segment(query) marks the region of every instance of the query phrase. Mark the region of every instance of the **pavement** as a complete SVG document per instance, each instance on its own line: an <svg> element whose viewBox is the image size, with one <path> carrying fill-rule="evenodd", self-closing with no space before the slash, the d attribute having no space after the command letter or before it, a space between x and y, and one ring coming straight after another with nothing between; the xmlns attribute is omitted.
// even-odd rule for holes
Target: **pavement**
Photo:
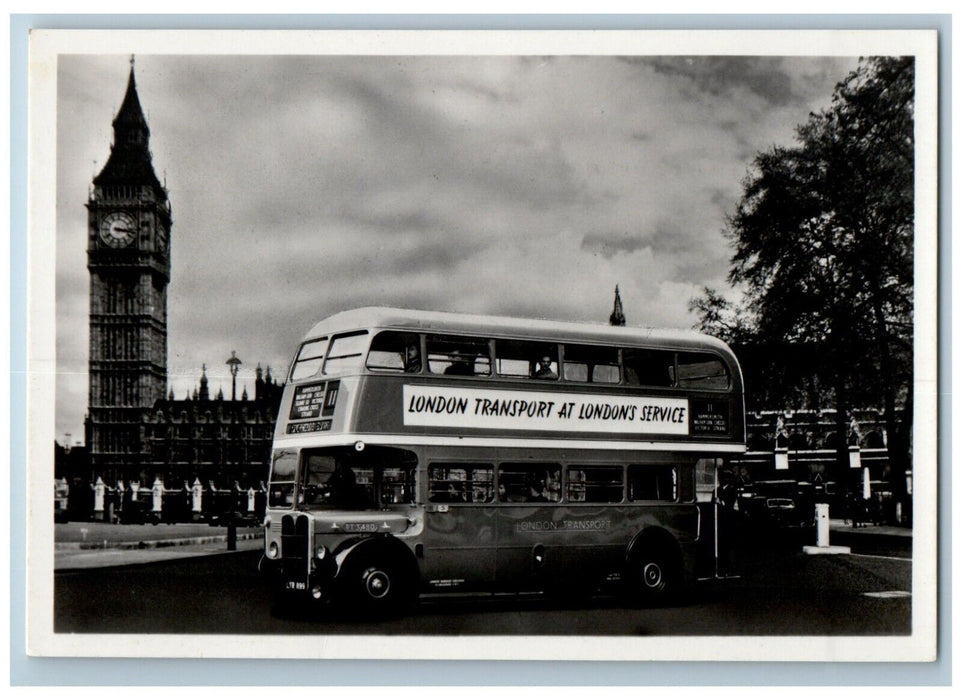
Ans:
<svg viewBox="0 0 962 700"><path fill-rule="evenodd" d="M71 522L55 524L54 570L82 569L139 564L172 559L214 555L227 552L227 527L211 527L205 524L190 524L127 525L96 522ZM263 528L259 527L237 527L237 551L263 549Z"/></svg>
<svg viewBox="0 0 962 700"><path fill-rule="evenodd" d="M205 556L227 553L227 528L196 524L127 525L92 522L71 522L55 524L55 570L82 569L139 564L172 559ZM830 522L830 539L833 544L849 544L865 538L905 543L911 547L912 528L883 525L867 525L853 528L850 522L833 518ZM237 527L237 551L263 549L263 528L259 527Z"/></svg>
<svg viewBox="0 0 962 700"><path fill-rule="evenodd" d="M830 527L830 534L839 533L848 533L860 535L871 535L891 537L903 537L912 538L913 534L911 527L884 525L865 524L855 528L852 526L851 521L838 519L830 519L829 523Z"/></svg>

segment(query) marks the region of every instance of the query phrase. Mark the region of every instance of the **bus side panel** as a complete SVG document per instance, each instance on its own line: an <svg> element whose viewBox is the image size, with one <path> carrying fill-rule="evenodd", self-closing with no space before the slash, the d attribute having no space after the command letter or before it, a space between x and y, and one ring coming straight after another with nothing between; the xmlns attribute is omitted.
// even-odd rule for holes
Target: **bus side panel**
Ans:
<svg viewBox="0 0 962 700"><path fill-rule="evenodd" d="M498 507L498 541L497 578L499 588L533 590L546 587L561 588L587 583L592 579L599 581L607 574L618 570L626 542L626 537L623 518L611 506L569 508L565 507L503 504Z"/></svg>
<svg viewBox="0 0 962 700"><path fill-rule="evenodd" d="M629 541L651 529L664 530L677 545L681 558L681 565L686 578L694 577L698 573L700 556L698 545L704 535L704 530L700 534L698 529L706 524L700 516L698 506L694 504L668 505L626 509L626 526Z"/></svg>
<svg viewBox="0 0 962 700"><path fill-rule="evenodd" d="M544 574L543 566L556 558L556 553L563 547L566 534L557 529L558 520L556 516L559 509L553 506L498 504L494 509L497 513L497 530L498 544L496 576L498 587L502 589L521 589L530 590L539 587Z"/></svg>
<svg viewBox="0 0 962 700"><path fill-rule="evenodd" d="M421 540L423 547L423 557L420 561L423 580L427 590L464 589L476 589L489 587L495 579L496 545L496 508L482 505L450 504L446 505L427 505L425 515L425 528Z"/></svg>
<svg viewBox="0 0 962 700"><path fill-rule="evenodd" d="M620 574L628 541L625 513L626 509L618 506L600 505L562 509L561 515L566 525L566 537L557 562L558 572L550 572L559 578L558 587L570 587L582 590L597 586L612 574Z"/></svg>

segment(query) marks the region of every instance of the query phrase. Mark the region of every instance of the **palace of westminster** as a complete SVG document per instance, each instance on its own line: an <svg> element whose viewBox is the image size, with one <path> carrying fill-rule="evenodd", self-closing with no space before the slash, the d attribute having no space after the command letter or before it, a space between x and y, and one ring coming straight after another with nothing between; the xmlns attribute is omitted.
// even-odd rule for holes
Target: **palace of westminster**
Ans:
<svg viewBox="0 0 962 700"><path fill-rule="evenodd" d="M89 391L84 446L56 445L55 477L90 483L101 477L106 484L136 481L149 485L158 477L169 485L195 481L256 487L267 478L271 441L282 385L258 364L253 397L236 395L236 375L240 360L233 355L227 361L234 379L231 396L210 396L205 367L192 394L179 399L167 391L167 287L169 283L172 212L167 191L154 172L149 145L150 132L139 100L132 63L125 96L113 123L113 142L107 163L93 181L88 208L87 250L90 279L89 340ZM792 449L792 465L786 475L803 481L824 470L835 454L834 411L798 411L792 414L767 411L748 416L748 452L742 461L749 470L771 478L778 469L787 469L785 453ZM860 463L880 476L888 463L881 417L877 411L861 411L853 422ZM616 291L611 324L624 325L620 296ZM852 445L852 434L843 438Z"/></svg>

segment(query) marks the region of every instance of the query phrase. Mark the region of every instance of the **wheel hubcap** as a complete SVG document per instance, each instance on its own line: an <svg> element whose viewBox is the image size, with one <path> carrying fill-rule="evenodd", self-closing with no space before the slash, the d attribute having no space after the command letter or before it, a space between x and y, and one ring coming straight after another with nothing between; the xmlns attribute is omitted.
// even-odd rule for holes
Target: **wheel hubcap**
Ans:
<svg viewBox="0 0 962 700"><path fill-rule="evenodd" d="M662 570L658 564L653 562L645 565L643 569L643 580L646 586L650 588L657 588L662 584L663 578Z"/></svg>
<svg viewBox="0 0 962 700"><path fill-rule="evenodd" d="M377 599L384 598L389 592L391 584L389 575L384 571L378 569L374 569L367 572L364 580L366 593L372 598Z"/></svg>

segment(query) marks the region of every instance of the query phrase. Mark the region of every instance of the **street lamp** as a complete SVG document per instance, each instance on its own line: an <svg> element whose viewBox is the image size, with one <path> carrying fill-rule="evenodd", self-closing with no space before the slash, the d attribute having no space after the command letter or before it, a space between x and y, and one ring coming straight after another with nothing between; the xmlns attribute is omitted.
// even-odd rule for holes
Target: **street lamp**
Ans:
<svg viewBox="0 0 962 700"><path fill-rule="evenodd" d="M231 357L226 362L230 367L230 373L232 377L232 401L236 401L236 378L239 368L242 363L240 359L236 357L236 352L232 350L231 353Z"/></svg>

